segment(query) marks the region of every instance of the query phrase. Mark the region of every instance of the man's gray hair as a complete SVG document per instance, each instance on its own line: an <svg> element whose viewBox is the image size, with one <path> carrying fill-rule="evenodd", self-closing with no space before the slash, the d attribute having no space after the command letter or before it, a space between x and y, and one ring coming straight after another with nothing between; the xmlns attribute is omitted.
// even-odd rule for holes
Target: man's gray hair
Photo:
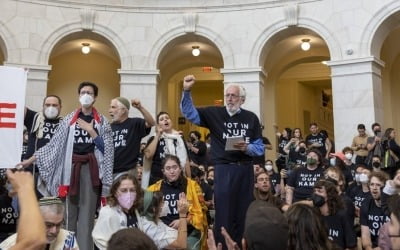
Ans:
<svg viewBox="0 0 400 250"><path fill-rule="evenodd" d="M246 98L246 90L242 85L235 83L230 83L226 86L225 90L231 87L234 87L239 89L239 96L243 98L243 102Z"/></svg>

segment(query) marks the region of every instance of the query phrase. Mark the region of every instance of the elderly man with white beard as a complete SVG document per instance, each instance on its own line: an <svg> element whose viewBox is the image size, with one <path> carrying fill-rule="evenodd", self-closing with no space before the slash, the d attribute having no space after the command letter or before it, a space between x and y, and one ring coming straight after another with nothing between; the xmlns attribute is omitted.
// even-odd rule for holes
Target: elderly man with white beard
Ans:
<svg viewBox="0 0 400 250"><path fill-rule="evenodd" d="M195 78L192 74L184 77L183 84L183 93L181 103L181 111L188 120L195 124L209 129L211 136L212 159L215 164L214 192L215 206L216 212L215 219L214 232L217 242L225 243L221 234L221 227L224 227L235 242L240 242L242 238L244 230L244 220L247 209L253 198L254 177L253 166L253 157L263 155L264 153L264 146L262 142L261 126L258 118L253 112L246 110L241 107L246 98L246 92L244 88L237 84L229 84L226 88L224 93L225 101L225 107L219 107L211 106L198 108L194 107L190 93L191 89L195 82Z"/></svg>

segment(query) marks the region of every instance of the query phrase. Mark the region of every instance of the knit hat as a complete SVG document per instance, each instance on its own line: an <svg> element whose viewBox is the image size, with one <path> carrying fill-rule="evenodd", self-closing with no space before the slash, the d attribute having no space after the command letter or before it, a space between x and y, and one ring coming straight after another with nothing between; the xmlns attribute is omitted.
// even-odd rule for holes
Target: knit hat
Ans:
<svg viewBox="0 0 400 250"><path fill-rule="evenodd" d="M128 101L129 100L123 97L118 97L114 99L118 100L121 104L123 104L129 111L130 107L130 102Z"/></svg>
<svg viewBox="0 0 400 250"><path fill-rule="evenodd" d="M250 205L247 211L246 217L244 237L247 243L248 249L261 250L269 249L280 250L287 249L288 231L288 224L286 219L278 208L264 201L258 200L254 200Z"/></svg>

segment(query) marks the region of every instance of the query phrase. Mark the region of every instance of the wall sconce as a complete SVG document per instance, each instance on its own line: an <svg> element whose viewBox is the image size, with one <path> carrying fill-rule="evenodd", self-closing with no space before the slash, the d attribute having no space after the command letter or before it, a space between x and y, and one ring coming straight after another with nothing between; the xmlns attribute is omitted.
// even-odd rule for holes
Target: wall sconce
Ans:
<svg viewBox="0 0 400 250"><path fill-rule="evenodd" d="M311 46L310 43L310 39L304 39L300 40L302 41L301 45L301 49L305 51L308 51L309 50Z"/></svg>
<svg viewBox="0 0 400 250"><path fill-rule="evenodd" d="M82 46L81 51L83 54L87 54L90 53L90 44L88 43L82 43Z"/></svg>
<svg viewBox="0 0 400 250"><path fill-rule="evenodd" d="M199 46L192 46L192 55L196 57L200 55L200 51Z"/></svg>

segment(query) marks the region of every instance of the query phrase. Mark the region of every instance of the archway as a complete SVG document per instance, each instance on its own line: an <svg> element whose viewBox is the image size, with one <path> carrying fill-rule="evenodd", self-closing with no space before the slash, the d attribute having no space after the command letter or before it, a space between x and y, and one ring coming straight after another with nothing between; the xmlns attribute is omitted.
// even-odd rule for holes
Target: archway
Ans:
<svg viewBox="0 0 400 250"><path fill-rule="evenodd" d="M0 36L0 65L3 65L6 60L7 50L6 46L2 38Z"/></svg>
<svg viewBox="0 0 400 250"><path fill-rule="evenodd" d="M182 87L182 80L185 75L192 74L196 76L196 84L191 92L196 106L218 105L222 104L223 96L223 77L219 70L223 67L222 55L216 46L207 38L194 34L188 34L176 38L167 43L162 50L158 58L157 66L160 71L160 75L157 88L157 112L162 110L169 112L177 130L182 130L186 135L190 130L195 129L205 133L203 130L182 119L179 108L179 102L181 97ZM193 46L198 46L200 50L200 56L193 56L192 53Z"/></svg>
<svg viewBox="0 0 400 250"><path fill-rule="evenodd" d="M331 139L334 139L334 130L331 80L329 67L324 62L330 60L330 53L327 45L323 38L314 31L306 28L298 27L289 27L274 34L265 44L260 57L260 64L267 73L266 79L264 80L265 98L264 106L266 130L264 133L272 141L276 141L275 134L277 130L281 131L284 127L297 128L301 128L304 138L309 132L309 123L316 122L319 126L319 128L327 131ZM311 46L307 51L301 49L301 44L303 39L308 39Z"/></svg>
<svg viewBox="0 0 400 250"><path fill-rule="evenodd" d="M400 73L398 69L400 68L400 49L398 45L400 42L400 24L398 21L400 17L400 10L387 17L377 28L372 39L371 46L371 53L376 57L382 60L386 66L382 68L381 78L383 113L384 113L383 120L383 125L385 128L392 127L398 130L400 129L400 118L397 109L399 107L400 103L398 96L400 92Z"/></svg>
<svg viewBox="0 0 400 250"><path fill-rule="evenodd" d="M68 114L79 105L78 101L77 88L80 82L85 81L95 82L99 89L99 95L96 102L96 108L103 114L107 114L110 100L115 97L120 95L120 90L119 85L120 79L117 71L121 65L119 54L113 45L106 39L102 36L92 32L86 31L71 34L61 39L54 47L50 55L49 64L53 67L49 74L47 93L52 94L59 95L63 101L62 115ZM81 50L83 43L88 43L90 48L90 53L84 55Z"/></svg>

